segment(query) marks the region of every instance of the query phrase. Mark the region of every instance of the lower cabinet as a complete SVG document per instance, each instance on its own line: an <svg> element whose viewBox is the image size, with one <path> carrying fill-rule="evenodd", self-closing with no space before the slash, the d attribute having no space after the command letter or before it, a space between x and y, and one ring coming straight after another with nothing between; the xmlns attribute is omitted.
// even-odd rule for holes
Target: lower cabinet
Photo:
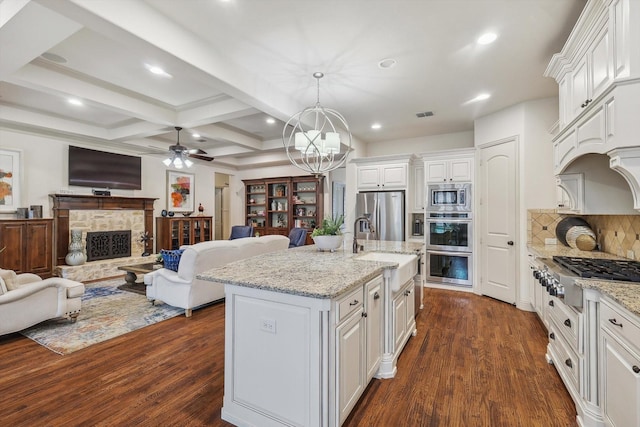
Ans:
<svg viewBox="0 0 640 427"><path fill-rule="evenodd" d="M618 427L635 426L640 426L640 346L640 325L622 308L613 303L603 299L601 305L600 327L601 331L601 405L605 425Z"/></svg>
<svg viewBox="0 0 640 427"><path fill-rule="evenodd" d="M398 291L395 294L393 298L393 317L394 343L393 352L396 358L399 353L408 339L410 335L414 334L415 330L415 318L414 279L412 278Z"/></svg>
<svg viewBox="0 0 640 427"><path fill-rule="evenodd" d="M366 356L367 382L375 375L379 368L383 352L383 315L382 280L377 279L370 282L365 285L365 298L366 337L367 349Z"/></svg>
<svg viewBox="0 0 640 427"><path fill-rule="evenodd" d="M51 277L53 273L53 219L37 219L15 220L0 220L0 249L7 248L0 253L0 268L14 270L17 274L24 273L34 273L43 278Z"/></svg>

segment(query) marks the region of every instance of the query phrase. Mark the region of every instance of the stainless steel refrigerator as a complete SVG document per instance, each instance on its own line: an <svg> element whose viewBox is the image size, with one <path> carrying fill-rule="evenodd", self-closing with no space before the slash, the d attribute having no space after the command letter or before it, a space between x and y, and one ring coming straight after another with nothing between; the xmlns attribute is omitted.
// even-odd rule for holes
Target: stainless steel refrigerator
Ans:
<svg viewBox="0 0 640 427"><path fill-rule="evenodd" d="M359 221L356 225L356 234L359 239L396 241L405 241L405 199L403 191L394 191L392 192L362 192L357 194L356 207L356 217L369 214L370 221L374 231L372 233L365 221Z"/></svg>

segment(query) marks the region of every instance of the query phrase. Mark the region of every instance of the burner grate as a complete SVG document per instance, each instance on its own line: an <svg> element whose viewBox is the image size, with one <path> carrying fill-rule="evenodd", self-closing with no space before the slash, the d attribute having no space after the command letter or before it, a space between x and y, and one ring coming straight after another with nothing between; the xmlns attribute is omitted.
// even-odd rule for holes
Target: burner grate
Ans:
<svg viewBox="0 0 640 427"><path fill-rule="evenodd" d="M588 278L634 282L640 282L640 262L630 260L585 258L577 257L554 256L552 260L581 278Z"/></svg>

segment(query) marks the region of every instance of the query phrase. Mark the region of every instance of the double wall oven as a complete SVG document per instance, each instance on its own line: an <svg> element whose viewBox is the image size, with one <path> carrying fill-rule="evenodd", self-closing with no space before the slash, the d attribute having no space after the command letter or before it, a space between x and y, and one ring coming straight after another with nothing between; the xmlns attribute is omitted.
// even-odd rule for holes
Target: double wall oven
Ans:
<svg viewBox="0 0 640 427"><path fill-rule="evenodd" d="M427 281L431 283L468 287L472 286L471 278L472 266L473 231L471 205L471 184L439 184L429 186L427 195L429 201L426 213L425 229L427 252Z"/></svg>

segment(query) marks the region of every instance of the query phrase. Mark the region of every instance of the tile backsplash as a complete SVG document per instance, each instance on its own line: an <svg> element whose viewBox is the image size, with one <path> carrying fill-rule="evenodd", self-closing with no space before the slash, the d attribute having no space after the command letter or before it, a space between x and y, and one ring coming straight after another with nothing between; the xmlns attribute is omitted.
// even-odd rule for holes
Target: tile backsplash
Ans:
<svg viewBox="0 0 640 427"><path fill-rule="evenodd" d="M600 250L617 256L626 258L630 256L636 260L640 260L640 215L579 215L588 222L596 234ZM559 214L553 209L529 209L528 214L528 231L527 242L531 244L544 245L547 238L556 238L555 231L557 224L564 218L571 215Z"/></svg>

